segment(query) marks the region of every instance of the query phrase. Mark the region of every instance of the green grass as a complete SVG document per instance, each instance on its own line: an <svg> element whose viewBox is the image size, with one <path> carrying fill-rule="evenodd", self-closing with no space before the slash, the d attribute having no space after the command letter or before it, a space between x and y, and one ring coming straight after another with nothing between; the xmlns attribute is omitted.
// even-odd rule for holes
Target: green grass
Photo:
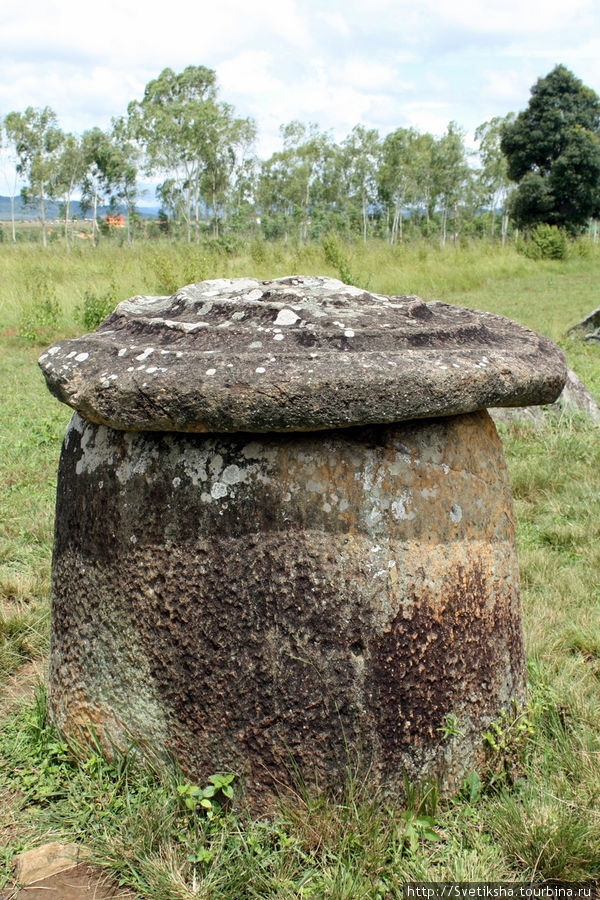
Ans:
<svg viewBox="0 0 600 900"><path fill-rule="evenodd" d="M410 785L408 805L392 804L350 776L343 795L297 793L270 818L254 821L245 813L215 808L213 817L185 802L192 794L176 770L140 765L131 754L106 762L96 750L67 747L45 722L43 697L5 720L0 740L0 847L0 888L9 875L8 862L13 852L52 839L83 841L118 880L148 898L382 898L400 897L405 880L600 880L600 445L598 430L578 419L564 419L537 432L521 425L501 429L514 496L529 677L529 702L526 716L513 723L500 720L488 739L489 757L485 770L470 777L458 799L439 801L434 790ZM56 466L69 411L49 396L35 362L39 349L33 342L83 330L78 317L87 291L100 301L113 290L118 299L138 292L161 293L197 278L251 274L267 278L294 272L338 275L340 267L373 291L410 293L499 312L542 331L561 343L571 366L600 400L600 349L565 337L566 327L599 304L600 258L595 252L555 262L530 260L511 250L483 252L481 247L435 251L429 247L339 246L337 256L319 245L296 248L255 243L234 256L209 246L188 248L159 245L85 247L68 255L58 248L0 246L1 313L0 360L0 679L47 648L49 575ZM23 310L34 309L48 289L60 308L57 324L39 323L39 334L26 333Z"/></svg>

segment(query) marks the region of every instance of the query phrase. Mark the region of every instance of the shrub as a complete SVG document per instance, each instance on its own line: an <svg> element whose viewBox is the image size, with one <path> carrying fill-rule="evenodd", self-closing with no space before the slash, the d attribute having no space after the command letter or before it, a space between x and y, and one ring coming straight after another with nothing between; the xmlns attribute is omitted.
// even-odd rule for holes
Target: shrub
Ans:
<svg viewBox="0 0 600 900"><path fill-rule="evenodd" d="M31 278L27 286L30 297L29 301L20 312L17 334L29 344L45 343L52 339L58 327L60 319L60 309L55 289L46 276L40 273Z"/></svg>
<svg viewBox="0 0 600 900"><path fill-rule="evenodd" d="M568 252L568 239L565 231L553 225L543 224L539 224L530 234L522 246L522 252L531 259L565 259Z"/></svg>
<svg viewBox="0 0 600 900"><path fill-rule="evenodd" d="M85 291L82 306L76 308L79 320L87 331L94 331L98 326L114 309L117 304L117 290L115 282L112 281L107 291L102 294L97 294L90 291Z"/></svg>

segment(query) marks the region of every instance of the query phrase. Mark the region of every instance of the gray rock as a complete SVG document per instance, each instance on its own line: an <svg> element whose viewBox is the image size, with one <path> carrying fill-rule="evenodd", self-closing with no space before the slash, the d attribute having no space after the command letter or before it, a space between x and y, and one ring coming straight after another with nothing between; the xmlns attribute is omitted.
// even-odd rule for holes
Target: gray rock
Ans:
<svg viewBox="0 0 600 900"><path fill-rule="evenodd" d="M493 408L489 411L495 421L505 424L513 422L518 422L536 427L542 427L548 420L548 416L559 418L565 414L570 415L583 415L593 424L600 425L600 408L594 398L577 376L572 370L568 369L566 383L558 399L553 403L545 407L501 408Z"/></svg>
<svg viewBox="0 0 600 900"><path fill-rule="evenodd" d="M592 311L568 329L567 333L571 334L575 333L583 336L585 341L600 342L600 306Z"/></svg>
<svg viewBox="0 0 600 900"><path fill-rule="evenodd" d="M207 281L181 288L171 297L135 297L121 303L93 334L56 343L39 358L51 392L91 421L118 429L199 432L264 432L318 430L464 413L490 406L521 406L554 402L565 381L566 369L562 353L550 340L503 317L435 302L426 304L414 296L384 297L322 277L291 277L264 282L248 279Z"/></svg>

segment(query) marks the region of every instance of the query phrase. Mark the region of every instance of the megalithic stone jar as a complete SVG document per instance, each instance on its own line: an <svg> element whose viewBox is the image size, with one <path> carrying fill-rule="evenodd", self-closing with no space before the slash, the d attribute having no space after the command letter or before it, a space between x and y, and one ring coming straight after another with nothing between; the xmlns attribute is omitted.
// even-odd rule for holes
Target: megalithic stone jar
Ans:
<svg viewBox="0 0 600 900"><path fill-rule="evenodd" d="M500 442L485 407L550 403L559 395L566 373L562 354L548 339L498 316L407 297L383 297L323 277L291 277L264 282L248 279L207 281L182 288L171 297L135 297L121 303L93 334L57 343L39 358L51 392L75 409L65 438L59 470L54 555L49 707L56 724L70 735L92 727L107 747L135 741L176 757L186 776L199 781L216 772L238 772L251 805L261 809L295 771L329 786L342 780L348 766L369 767L371 781L401 792L404 778L439 778L443 791L453 791L482 758L482 730L501 713L524 700L524 662L511 499Z"/></svg>

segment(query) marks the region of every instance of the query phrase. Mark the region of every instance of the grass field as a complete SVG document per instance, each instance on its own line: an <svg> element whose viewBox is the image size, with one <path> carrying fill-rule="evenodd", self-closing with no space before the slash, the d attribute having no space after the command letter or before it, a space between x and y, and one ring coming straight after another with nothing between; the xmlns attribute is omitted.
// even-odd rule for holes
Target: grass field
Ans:
<svg viewBox="0 0 600 900"><path fill-rule="evenodd" d="M133 758L117 758L109 766L93 748L75 755L45 722L43 692L23 710L4 712L0 748L0 889L9 876L9 861L14 851L51 839L81 839L116 878L143 897L163 898L396 898L406 880L600 880L600 443L598 430L578 419L562 419L537 432L515 425L502 431L514 496L529 677L527 714L514 723L499 722L488 736L489 759L485 770L469 777L459 798L440 802L432 786L410 785L406 805L383 803L367 784L349 780L343 797L297 795L269 820L258 821L214 807L211 817L197 811L195 790L174 773L138 767ZM42 345L57 336L81 332L83 316L135 293L167 293L192 280L249 274L264 278L293 273L334 275L383 293L409 293L503 313L550 336L561 345L571 366L600 401L600 349L566 337L566 327L600 304L600 252L587 244L563 261L533 261L513 251L478 246L440 250L427 247L391 248L382 244L291 247L254 243L233 255L214 247L156 245L84 247L67 254L58 247L0 245L0 682L28 660L42 657L47 648L49 576L56 467L61 439L70 412L48 395L35 361Z"/></svg>

